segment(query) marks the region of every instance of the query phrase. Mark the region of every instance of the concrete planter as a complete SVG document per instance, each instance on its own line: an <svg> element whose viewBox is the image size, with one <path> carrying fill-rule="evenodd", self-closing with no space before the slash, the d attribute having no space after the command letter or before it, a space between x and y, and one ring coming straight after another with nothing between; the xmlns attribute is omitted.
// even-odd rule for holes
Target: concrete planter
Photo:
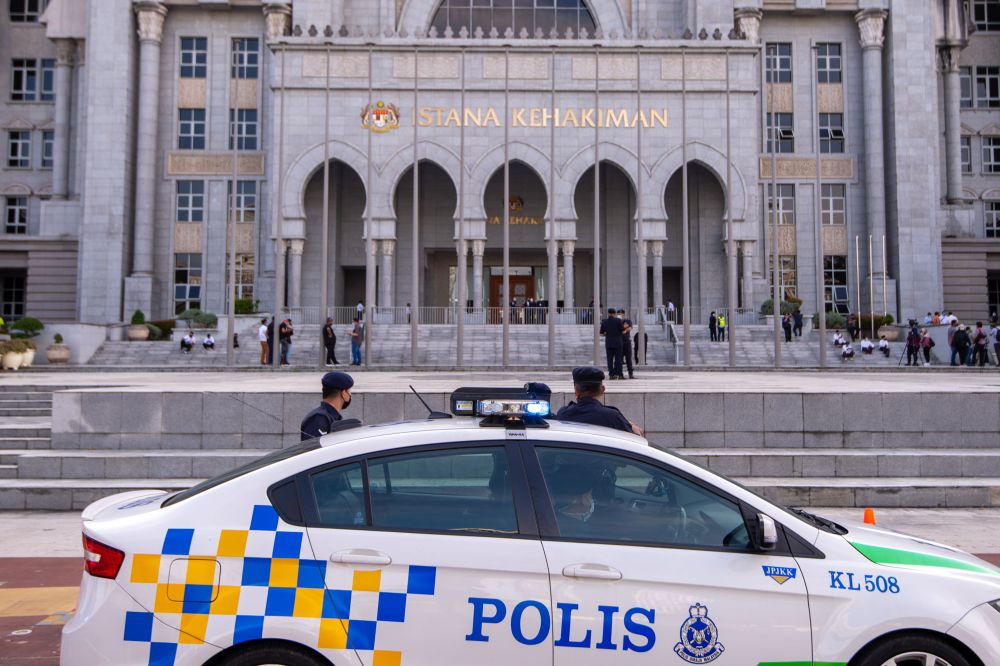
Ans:
<svg viewBox="0 0 1000 666"><path fill-rule="evenodd" d="M137 325L129 325L127 329L127 337L129 341L144 341L149 339L149 330L145 324L139 324Z"/></svg>
<svg viewBox="0 0 1000 666"><path fill-rule="evenodd" d="M46 348L46 359L51 364L63 364L69 362L71 355L71 350L66 344L52 344Z"/></svg>
<svg viewBox="0 0 1000 666"><path fill-rule="evenodd" d="M900 340L900 331L899 327L888 325L879 327L877 334L878 338L884 335L888 341L892 342Z"/></svg>
<svg viewBox="0 0 1000 666"><path fill-rule="evenodd" d="M23 365L23 353L19 352L6 352L2 358L2 368L5 370L17 370Z"/></svg>
<svg viewBox="0 0 1000 666"><path fill-rule="evenodd" d="M22 353L22 367L31 367L33 364L36 352L34 349L30 349L27 351Z"/></svg>

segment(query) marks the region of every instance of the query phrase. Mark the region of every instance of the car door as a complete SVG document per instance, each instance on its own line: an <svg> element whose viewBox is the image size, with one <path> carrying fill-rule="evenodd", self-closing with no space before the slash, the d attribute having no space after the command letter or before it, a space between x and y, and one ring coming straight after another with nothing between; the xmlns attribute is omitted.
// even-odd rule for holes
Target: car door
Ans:
<svg viewBox="0 0 1000 666"><path fill-rule="evenodd" d="M741 505L737 501L658 462L607 450L538 445L526 460L551 579L553 615L554 665L584 666L588 664L646 664L719 662L742 666L779 662L808 663L812 657L807 591L796 560L788 554L754 552Z"/></svg>
<svg viewBox="0 0 1000 666"><path fill-rule="evenodd" d="M502 443L465 445L399 450L343 465L313 471L304 476L308 536L316 559L326 563L328 648L353 649L368 666L439 666L443 664L516 663L520 666L550 665L552 656L549 635L536 640L549 615L549 577L535 523L519 453ZM518 617L518 631L511 631L510 618Z"/></svg>

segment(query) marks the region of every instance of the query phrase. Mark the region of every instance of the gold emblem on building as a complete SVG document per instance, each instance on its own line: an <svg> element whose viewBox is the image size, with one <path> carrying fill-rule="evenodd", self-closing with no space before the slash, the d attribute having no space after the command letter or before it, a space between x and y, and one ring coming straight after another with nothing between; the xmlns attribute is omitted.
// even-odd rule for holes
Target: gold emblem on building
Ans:
<svg viewBox="0 0 1000 666"><path fill-rule="evenodd" d="M361 127L365 129L369 129L373 132L384 133L400 128L399 121L399 109L393 104L387 104L383 101L378 101L374 106L370 105L366 105L361 114L362 123Z"/></svg>

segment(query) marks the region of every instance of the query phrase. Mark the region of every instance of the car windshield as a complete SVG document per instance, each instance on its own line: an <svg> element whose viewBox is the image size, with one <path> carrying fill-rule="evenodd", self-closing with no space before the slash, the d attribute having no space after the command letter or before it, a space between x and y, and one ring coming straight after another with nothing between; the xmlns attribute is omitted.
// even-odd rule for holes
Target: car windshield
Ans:
<svg viewBox="0 0 1000 666"><path fill-rule="evenodd" d="M173 494L164 501L161 507L172 505L249 473L320 447L319 438L305 441L287 448L275 451L244 465L202 482L188 489Z"/></svg>

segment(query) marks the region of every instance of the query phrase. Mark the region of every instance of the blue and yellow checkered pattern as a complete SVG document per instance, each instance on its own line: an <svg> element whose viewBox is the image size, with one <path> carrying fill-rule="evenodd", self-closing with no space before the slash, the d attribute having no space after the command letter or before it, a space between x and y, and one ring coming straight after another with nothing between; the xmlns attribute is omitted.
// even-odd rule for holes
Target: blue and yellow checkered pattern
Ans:
<svg viewBox="0 0 1000 666"><path fill-rule="evenodd" d="M129 582L150 585L152 612L126 612L123 640L150 644L149 666L173 666L179 646L204 644L212 622L213 635L231 631L233 644L264 638L267 618L299 618L317 627L316 647L321 649L372 651L372 666L402 666L402 651L376 649L379 622L404 623L410 595L435 595L436 567L409 566L404 590L388 589L401 586L383 584L383 570L354 570L349 589L337 589L327 578L327 561L302 558L304 532L282 529L277 512L269 505L255 505L252 512L249 529L224 529L213 543L215 554L192 554L195 529L167 529L159 554L133 554ZM165 623L172 624L176 632L164 632ZM156 623L154 615L165 622Z"/></svg>

